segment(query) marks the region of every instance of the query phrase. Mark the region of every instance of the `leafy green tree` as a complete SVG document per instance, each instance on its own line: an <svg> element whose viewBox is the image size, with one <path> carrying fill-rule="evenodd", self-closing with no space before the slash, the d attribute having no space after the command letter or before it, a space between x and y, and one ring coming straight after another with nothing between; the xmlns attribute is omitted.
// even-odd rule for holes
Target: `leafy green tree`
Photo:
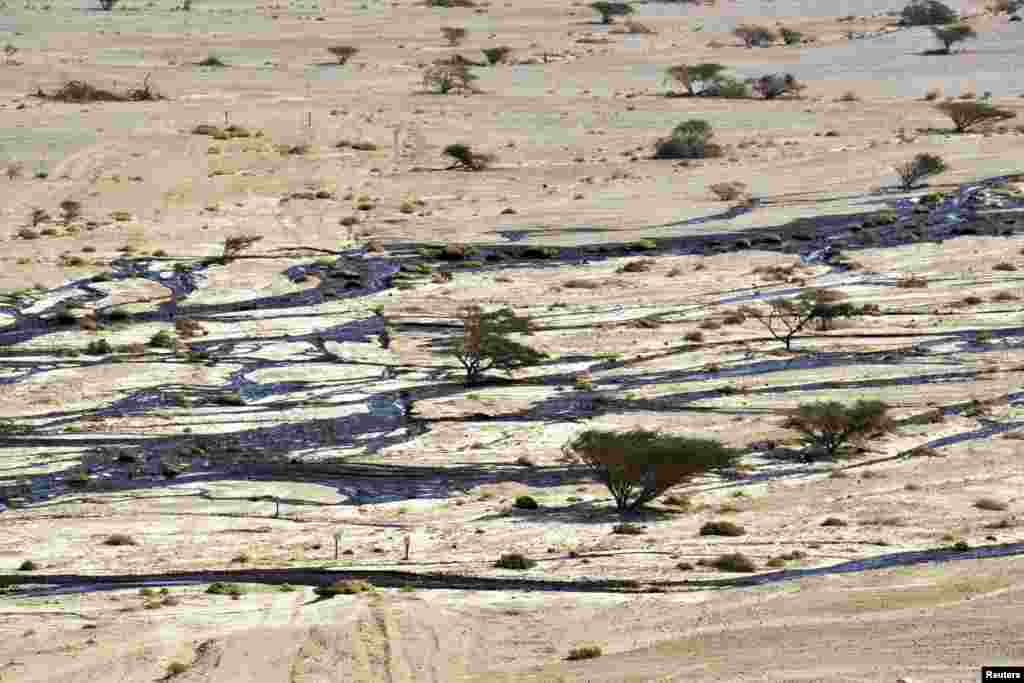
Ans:
<svg viewBox="0 0 1024 683"><path fill-rule="evenodd" d="M530 318L517 316L508 308L487 312L477 305L468 305L459 309L458 316L463 325L463 333L442 343L442 349L457 359L466 371L466 385L476 384L483 373L492 368L496 368L509 372L515 369L535 365L548 356L507 337L513 334L529 334L531 330Z"/></svg>
<svg viewBox="0 0 1024 683"><path fill-rule="evenodd" d="M564 446L563 451L569 461L583 463L610 490L619 511L634 510L653 500L672 487L713 470L724 468L733 464L738 456L737 452L724 446L716 440L678 436L636 428L627 432L588 430L581 433Z"/></svg>
<svg viewBox="0 0 1024 683"><path fill-rule="evenodd" d="M971 26L964 24L949 26L934 26L930 28L935 37L943 46L943 53L950 54L954 44L977 38L977 33Z"/></svg>
<svg viewBox="0 0 1024 683"><path fill-rule="evenodd" d="M602 24L612 24L615 16L626 16L634 13L633 7L625 3L619 2L609 2L602 0L590 4L590 8L601 15Z"/></svg>
<svg viewBox="0 0 1024 683"><path fill-rule="evenodd" d="M888 406L882 402L861 400L849 407L835 401L802 404L788 415L785 427L798 431L806 444L822 449L831 457L838 455L841 449L851 442L857 442L886 433L894 427L894 423L888 415ZM813 452L807 452L804 459L810 460L813 456Z"/></svg>

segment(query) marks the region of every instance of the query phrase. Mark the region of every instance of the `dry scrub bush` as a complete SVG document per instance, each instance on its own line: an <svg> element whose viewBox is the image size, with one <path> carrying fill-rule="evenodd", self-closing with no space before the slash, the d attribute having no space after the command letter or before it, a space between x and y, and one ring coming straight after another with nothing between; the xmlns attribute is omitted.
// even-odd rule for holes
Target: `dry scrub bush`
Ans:
<svg viewBox="0 0 1024 683"><path fill-rule="evenodd" d="M699 536L718 536L735 537L745 535L746 531L743 527L732 522L723 520L721 521L707 522L699 529Z"/></svg>
<svg viewBox="0 0 1024 683"><path fill-rule="evenodd" d="M343 65L359 52L359 49L353 46L341 45L337 46L332 46L327 48L327 51L338 60L339 65Z"/></svg>
<svg viewBox="0 0 1024 683"><path fill-rule="evenodd" d="M571 649L566 659L572 661L596 658L601 656L603 652L601 647L594 645L589 646L583 646Z"/></svg>
<svg viewBox="0 0 1024 683"><path fill-rule="evenodd" d="M675 436L642 429L637 429L626 432L615 432L600 430L586 430L564 446L563 450L568 460L581 463L590 469L598 480L608 488L614 498L618 511L633 510L653 500L672 487L701 474L733 465L738 454L715 440Z"/></svg>
<svg viewBox="0 0 1024 683"><path fill-rule="evenodd" d="M440 94L447 94L457 92L477 92L472 83L477 77L470 70L468 64L460 60L448 59L441 59L425 69L422 79L424 86Z"/></svg>
<svg viewBox="0 0 1024 683"><path fill-rule="evenodd" d="M453 27L447 26L440 29L443 36L448 43L448 45L453 47L459 45L465 38L467 34L467 30L462 27Z"/></svg>
<svg viewBox="0 0 1024 683"><path fill-rule="evenodd" d="M734 201L739 199L744 196L747 186L745 183L738 181L717 183L710 185L708 189L721 201Z"/></svg>
<svg viewBox="0 0 1024 683"><path fill-rule="evenodd" d="M732 553L730 554L724 554L711 561L702 561L698 563L713 567L724 572L747 573L757 571L757 566L755 562L745 555L741 553Z"/></svg>
<svg viewBox="0 0 1024 683"><path fill-rule="evenodd" d="M531 559L520 553L509 553L501 555L499 559L495 562L495 566L499 568L517 570L528 570L536 566L536 561Z"/></svg>
<svg viewBox="0 0 1024 683"><path fill-rule="evenodd" d="M949 168L942 158L937 155L926 153L919 153L911 160L895 167L896 172L900 179L901 189L910 190L924 178L943 173Z"/></svg>
<svg viewBox="0 0 1024 683"><path fill-rule="evenodd" d="M496 156L492 154L474 152L469 145L458 143L454 143L445 147L442 154L451 158L455 161L447 170L459 169L470 171L479 171L484 170L496 160Z"/></svg>

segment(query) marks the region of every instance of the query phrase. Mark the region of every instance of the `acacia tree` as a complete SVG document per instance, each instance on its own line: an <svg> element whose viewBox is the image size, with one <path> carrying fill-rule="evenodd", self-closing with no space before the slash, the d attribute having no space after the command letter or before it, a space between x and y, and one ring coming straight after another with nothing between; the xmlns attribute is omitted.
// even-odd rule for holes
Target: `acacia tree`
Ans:
<svg viewBox="0 0 1024 683"><path fill-rule="evenodd" d="M792 299L775 299L767 302L767 311L748 306L742 308L742 312L762 324L774 338L784 343L787 350L791 350L792 341L797 334L816 321L825 329L835 319L843 317L852 317L862 314L862 310L849 303L829 303L822 301L816 294Z"/></svg>
<svg viewBox="0 0 1024 683"><path fill-rule="evenodd" d="M951 23L957 20L957 13L952 9L938 0L912 0L901 12L901 24L907 26L939 25Z"/></svg>
<svg viewBox="0 0 1024 683"><path fill-rule="evenodd" d="M567 460L584 464L610 490L619 511L634 510L653 500L672 487L704 473L732 465L738 456L737 452L724 446L716 440L669 435L654 431L636 429L626 432L615 432L599 430L584 431L564 446L563 451Z"/></svg>
<svg viewBox="0 0 1024 683"><path fill-rule="evenodd" d="M634 10L632 6L621 2L609 2L603 0L589 4L590 8L601 15L601 20L603 24L612 24L615 16L625 16L633 14Z"/></svg>
<svg viewBox="0 0 1024 683"><path fill-rule="evenodd" d="M964 24L949 26L935 26L930 28L935 37L943 46L942 52L945 54L950 54L954 44L977 38L977 33L971 26Z"/></svg>
<svg viewBox="0 0 1024 683"><path fill-rule="evenodd" d="M947 115L953 122L957 133L965 133L971 128L983 122L992 122L1016 117L1016 112L998 108L984 102L970 101L956 101L952 102L944 102L936 105L936 109Z"/></svg>
<svg viewBox="0 0 1024 683"><path fill-rule="evenodd" d="M917 155L911 160L895 167L895 171L899 177L902 189L910 190L921 180L926 177L941 174L949 168L940 156L926 153L922 153Z"/></svg>
<svg viewBox="0 0 1024 683"><path fill-rule="evenodd" d="M463 325L462 334L443 342L442 347L446 352L456 357L466 371L466 385L476 384L484 372L492 368L497 368L507 372L539 363L547 355L507 337L512 334L529 334L531 330L530 318L517 316L508 308L486 312L478 305L468 305L458 309L458 317Z"/></svg>
<svg viewBox="0 0 1024 683"><path fill-rule="evenodd" d="M806 444L823 449L830 457L835 457L846 444L864 440L890 431L895 424L887 414L888 406L882 402L861 400L849 407L834 401L803 404L789 413L783 427L798 431ZM813 456L813 451L805 451L805 460L810 460Z"/></svg>

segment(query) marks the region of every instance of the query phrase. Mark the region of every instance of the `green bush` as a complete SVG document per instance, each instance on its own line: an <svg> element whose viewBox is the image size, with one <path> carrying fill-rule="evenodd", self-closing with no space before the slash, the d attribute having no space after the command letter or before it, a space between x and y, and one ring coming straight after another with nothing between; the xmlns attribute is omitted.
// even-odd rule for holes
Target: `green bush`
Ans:
<svg viewBox="0 0 1024 683"><path fill-rule="evenodd" d="M531 559L520 553L503 554L496 562L495 566L499 568L517 570L528 570L536 566L536 561Z"/></svg>
<svg viewBox="0 0 1024 683"><path fill-rule="evenodd" d="M113 348L106 339L100 339L98 340L94 340L88 343L84 352L90 355L108 355L113 353Z"/></svg>
<svg viewBox="0 0 1024 683"><path fill-rule="evenodd" d="M672 487L701 474L733 464L738 454L715 440L676 436L641 429L625 432L615 432L599 430L584 431L564 446L563 450L568 457L587 466L610 491L619 510L633 510L653 500Z"/></svg>
<svg viewBox="0 0 1024 683"><path fill-rule="evenodd" d="M31 560L26 560L19 565L19 571L35 571L41 568L41 565Z"/></svg>
<svg viewBox="0 0 1024 683"><path fill-rule="evenodd" d="M716 157L721 156L723 150L717 145L710 142L714 134L711 124L704 120L696 119L690 119L677 125L669 136L656 142L654 157L660 159L696 159Z"/></svg>
<svg viewBox="0 0 1024 683"><path fill-rule="evenodd" d="M517 497L514 503L515 508L527 510L535 510L539 508L539 505L533 497L526 495Z"/></svg>
<svg viewBox="0 0 1024 683"><path fill-rule="evenodd" d="M746 534L746 530L741 526L729 521L715 521L705 523L701 528L699 532L699 536L721 536L734 537L741 536Z"/></svg>
<svg viewBox="0 0 1024 683"><path fill-rule="evenodd" d="M175 339L167 330L161 330L152 336L147 344L152 347L173 349L175 345Z"/></svg>
<svg viewBox="0 0 1024 683"><path fill-rule="evenodd" d="M602 648L595 645L589 646L581 646L570 650L566 659L572 661L595 658L600 657L603 653Z"/></svg>

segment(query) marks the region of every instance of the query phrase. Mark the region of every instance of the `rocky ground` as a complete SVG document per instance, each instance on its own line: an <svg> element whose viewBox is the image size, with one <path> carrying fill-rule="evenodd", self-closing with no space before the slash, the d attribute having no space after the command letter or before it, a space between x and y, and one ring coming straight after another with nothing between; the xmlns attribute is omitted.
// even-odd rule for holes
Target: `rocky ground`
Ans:
<svg viewBox="0 0 1024 683"><path fill-rule="evenodd" d="M655 33L617 34L581 3L428 8L410 2L354 4L119 6L111 14L61 3L9 9L0 38L17 49L0 69L0 142L7 168L0 207L0 471L0 681L896 681L975 681L982 665L1019 664L1018 567L1022 348L1020 121L955 136L924 92L991 94L990 102L1019 113L1023 85L1014 61L1022 24L963 5L980 38L950 57L919 55L934 46L926 29L896 29L883 4L743 3L715 6L639 3L634 17ZM624 535L606 489L562 458L562 445L584 429L636 427L713 437L744 452L736 469L681 485L629 520L641 533ZM536 322L526 342L548 355L544 363L467 388L457 362L437 350L457 329L458 306L508 306ZM849 459L806 462L785 413L805 401L884 400L899 424ZM666 97L666 67L720 61L742 77L789 70L808 86L800 97L772 101ZM876 312L798 335L789 351L742 308L815 289ZM511 64L477 68L479 94L442 96L422 92L421 64L495 45L512 46ZM712 121L725 156L686 164L650 158L653 142L688 117ZM35 97L77 79L120 92L149 80L161 101L74 104ZM729 34L738 22L796 27L817 42L746 50ZM921 189L897 191L892 166L922 152L939 153L952 168ZM441 150L456 141L497 156L483 172L450 171ZM755 572L723 572L699 563L735 551L751 558ZM314 589L339 579L367 581L374 590L324 599ZM722 202L707 188L725 180L745 182L751 202ZM249 136L221 139L192 132L198 124L244 126ZM744 527L742 536L699 536L701 525L724 519ZM511 551L538 562L523 572L494 566ZM327 46L358 46L348 65L332 65ZM467 27L463 45L446 47L441 26ZM602 656L569 661L571 649L597 645ZM237 584L236 595L207 593L215 582ZM236 253L226 244L237 236L260 238ZM520 495L534 497L538 509L515 508ZM229 66L195 66L215 54Z"/></svg>

